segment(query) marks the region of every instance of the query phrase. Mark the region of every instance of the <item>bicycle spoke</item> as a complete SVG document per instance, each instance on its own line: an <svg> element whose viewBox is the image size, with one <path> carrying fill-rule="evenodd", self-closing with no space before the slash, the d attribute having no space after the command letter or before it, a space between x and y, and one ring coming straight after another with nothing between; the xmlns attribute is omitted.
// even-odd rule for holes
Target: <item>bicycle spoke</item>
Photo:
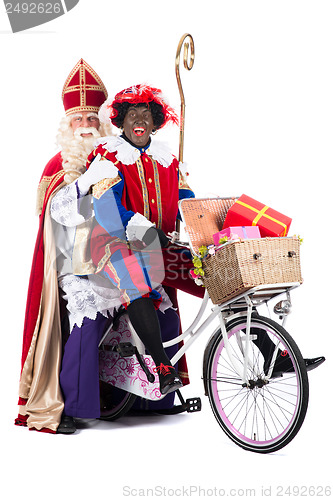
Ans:
<svg viewBox="0 0 333 500"><path fill-rule="evenodd" d="M265 406L268 412L271 419L272 424L273 424L277 434L278 433L284 428L284 427L277 414L274 412L272 407L268 404L270 402L269 401L265 396L263 393L261 396L263 398ZM279 430L277 425L276 424L276 419L280 425L280 430ZM265 424L267 424L266 418L265 420ZM273 437L271 433L270 434L271 438Z"/></svg>

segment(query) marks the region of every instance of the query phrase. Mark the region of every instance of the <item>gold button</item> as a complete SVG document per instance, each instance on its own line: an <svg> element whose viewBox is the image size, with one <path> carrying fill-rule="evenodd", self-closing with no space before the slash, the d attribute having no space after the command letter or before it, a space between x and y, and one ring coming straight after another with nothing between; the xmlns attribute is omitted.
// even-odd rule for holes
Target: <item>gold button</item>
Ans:
<svg viewBox="0 0 333 500"><path fill-rule="evenodd" d="M148 162L148 158L146 156L145 161Z"/></svg>
<svg viewBox="0 0 333 500"><path fill-rule="evenodd" d="M155 201L153 198L151 201L154 205Z"/></svg>
<svg viewBox="0 0 333 500"><path fill-rule="evenodd" d="M152 183L152 178L149 178L148 181L150 183Z"/></svg>

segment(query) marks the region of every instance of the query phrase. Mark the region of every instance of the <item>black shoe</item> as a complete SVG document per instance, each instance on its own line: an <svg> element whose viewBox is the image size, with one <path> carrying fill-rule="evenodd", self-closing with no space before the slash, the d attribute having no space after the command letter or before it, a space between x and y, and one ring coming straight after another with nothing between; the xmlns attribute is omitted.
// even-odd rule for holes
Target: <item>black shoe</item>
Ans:
<svg viewBox="0 0 333 500"><path fill-rule="evenodd" d="M75 433L76 429L75 423L73 417L64 415L62 415L60 424L59 425L57 431L57 433L62 434L71 434Z"/></svg>
<svg viewBox="0 0 333 500"><path fill-rule="evenodd" d="M164 395L177 390L181 388L183 385L181 380L179 376L174 368L170 366L166 366L167 370L165 371L164 369L163 373L159 373L160 389L161 394Z"/></svg>
<svg viewBox="0 0 333 500"><path fill-rule="evenodd" d="M325 360L325 357L323 356L318 356L320 357L312 358L304 358L306 368L308 372L316 368L322 364Z"/></svg>
<svg viewBox="0 0 333 500"><path fill-rule="evenodd" d="M292 363L287 353L285 356L285 351L280 351L276 359L275 363L271 377L274 378L282 376L285 373L294 373L294 368ZM304 358L305 365L307 371L311 371L319 366L325 361L325 357L322 356L314 358ZM264 362L264 371L267 376L269 369L271 361L271 358Z"/></svg>

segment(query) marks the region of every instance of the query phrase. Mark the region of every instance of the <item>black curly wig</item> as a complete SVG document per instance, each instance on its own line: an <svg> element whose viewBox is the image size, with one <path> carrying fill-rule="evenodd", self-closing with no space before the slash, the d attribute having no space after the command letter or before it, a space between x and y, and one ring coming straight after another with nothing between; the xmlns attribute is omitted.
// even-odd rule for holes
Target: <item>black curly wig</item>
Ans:
<svg viewBox="0 0 333 500"><path fill-rule="evenodd" d="M162 105L151 100L148 105L144 103L132 104L128 102L118 103L114 103L113 108L118 112L117 116L112 119L112 123L118 128L122 128L125 117L127 112L129 108L134 107L144 107L150 110L153 120L154 125L154 129L157 130L162 127L165 122L166 118L163 109Z"/></svg>

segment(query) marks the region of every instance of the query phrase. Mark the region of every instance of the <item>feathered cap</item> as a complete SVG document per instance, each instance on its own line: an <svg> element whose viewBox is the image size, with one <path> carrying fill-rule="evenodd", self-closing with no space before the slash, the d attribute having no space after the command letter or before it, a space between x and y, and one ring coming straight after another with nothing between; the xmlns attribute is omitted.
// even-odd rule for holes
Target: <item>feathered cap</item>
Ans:
<svg viewBox="0 0 333 500"><path fill-rule="evenodd" d="M164 115L164 122L160 128L164 126L166 123L171 122L178 125L178 117L174 109L167 104L160 89L155 88L142 84L132 86L117 93L113 100L109 99L100 107L99 117L102 122L108 123L110 119L113 125L118 126L116 120L115 120L119 113L118 108L125 103L132 105L144 104L149 105L149 103L154 102L158 104L162 107L162 111Z"/></svg>
<svg viewBox="0 0 333 500"><path fill-rule="evenodd" d="M65 110L67 116L76 113L84 111L93 112L97 113L100 107L108 96L107 91L102 81L96 72L82 59L79 60L68 76L64 85L62 93L62 97Z"/></svg>

